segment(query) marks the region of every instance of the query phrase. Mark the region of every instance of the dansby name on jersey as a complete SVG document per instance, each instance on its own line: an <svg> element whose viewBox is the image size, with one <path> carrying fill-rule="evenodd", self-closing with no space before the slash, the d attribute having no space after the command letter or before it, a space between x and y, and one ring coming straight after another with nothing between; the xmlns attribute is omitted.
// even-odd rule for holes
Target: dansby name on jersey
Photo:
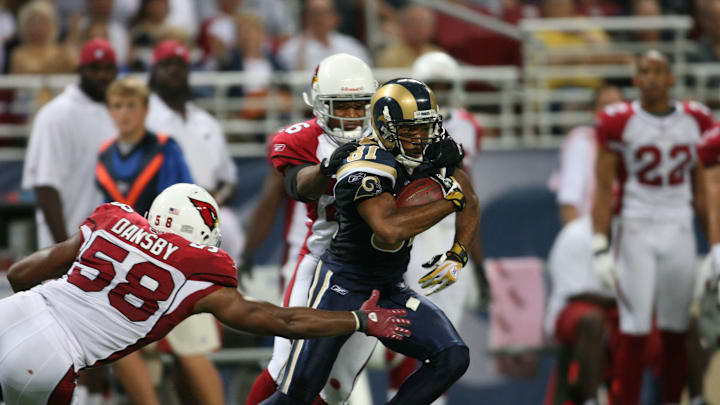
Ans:
<svg viewBox="0 0 720 405"><path fill-rule="evenodd" d="M111 227L111 231L129 242L133 243L166 261L171 254L178 250L179 247L161 237L157 234L146 231L131 223L131 221L125 218L121 218ZM164 254L160 256L164 252Z"/></svg>

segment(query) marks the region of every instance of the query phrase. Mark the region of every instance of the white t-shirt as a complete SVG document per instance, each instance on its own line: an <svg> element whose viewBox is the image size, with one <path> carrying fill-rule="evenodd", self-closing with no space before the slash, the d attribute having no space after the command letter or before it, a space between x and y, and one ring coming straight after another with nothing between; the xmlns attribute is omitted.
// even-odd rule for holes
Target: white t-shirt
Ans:
<svg viewBox="0 0 720 405"><path fill-rule="evenodd" d="M189 101L186 105L186 114L185 118L170 108L155 94L151 94L146 122L147 128L152 131L166 133L178 142L182 150L194 182L210 191L216 190L220 183L236 183L236 168L227 148L227 143L221 127L215 118Z"/></svg>
<svg viewBox="0 0 720 405"><path fill-rule="evenodd" d="M582 126L572 130L565 141L560 152L560 161L557 182L557 200L560 205L571 205L576 207L580 216L589 215L591 211L594 190L595 186L594 169L597 151L597 144L595 140L595 132L592 127Z"/></svg>
<svg viewBox="0 0 720 405"><path fill-rule="evenodd" d="M280 49L278 53L278 59L282 66L289 70L308 70L315 69L322 60L332 55L339 53L347 53L363 60L370 66L372 61L366 48L357 40L349 36L334 32L329 34L329 44L327 47L321 42L306 34L296 36L288 40Z"/></svg>
<svg viewBox="0 0 720 405"><path fill-rule="evenodd" d="M74 84L66 87L64 91L39 111L34 121L23 171L22 187L28 189L39 186L50 186L58 190L63 207L63 214L68 235L74 234L78 227L102 200L102 195L95 185L95 170L99 148L103 142L116 134L115 125L105 105L92 100ZM36 214L39 248L47 247L55 243L41 211L37 209Z"/></svg>

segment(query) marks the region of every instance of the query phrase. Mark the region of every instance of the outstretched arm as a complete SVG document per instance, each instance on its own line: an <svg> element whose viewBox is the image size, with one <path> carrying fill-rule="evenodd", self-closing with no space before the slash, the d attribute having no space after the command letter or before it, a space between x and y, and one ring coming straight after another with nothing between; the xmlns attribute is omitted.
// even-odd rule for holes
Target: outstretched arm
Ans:
<svg viewBox="0 0 720 405"><path fill-rule="evenodd" d="M357 311L328 311L299 307L286 308L244 297L234 289L226 287L218 290L199 300L195 306L195 312L211 312L224 324L239 330L256 334L281 336L289 339L330 337L349 334L359 330L373 336L400 339L411 332L403 327L410 325L410 321L401 318L406 315L406 311L397 309L387 310L376 306L380 292L374 291L370 299Z"/></svg>
<svg viewBox="0 0 720 405"><path fill-rule="evenodd" d="M32 254L13 264L8 271L8 280L15 292L22 291L29 289L45 280L57 278L66 273L76 257L82 243L82 239L79 232L68 239L50 247L43 249Z"/></svg>

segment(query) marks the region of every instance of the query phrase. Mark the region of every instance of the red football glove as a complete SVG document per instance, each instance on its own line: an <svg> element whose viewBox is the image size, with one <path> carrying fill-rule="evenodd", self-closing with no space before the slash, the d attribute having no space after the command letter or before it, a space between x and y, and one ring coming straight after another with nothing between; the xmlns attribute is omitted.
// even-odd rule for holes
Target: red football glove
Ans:
<svg viewBox="0 0 720 405"><path fill-rule="evenodd" d="M407 311L402 309L386 309L377 306L380 295L379 289L373 290L369 299L365 301L359 310L352 312L357 316L358 326L357 330L365 333L369 336L399 340L411 336L411 331L399 325L407 326L411 326L411 321L403 318L407 315Z"/></svg>

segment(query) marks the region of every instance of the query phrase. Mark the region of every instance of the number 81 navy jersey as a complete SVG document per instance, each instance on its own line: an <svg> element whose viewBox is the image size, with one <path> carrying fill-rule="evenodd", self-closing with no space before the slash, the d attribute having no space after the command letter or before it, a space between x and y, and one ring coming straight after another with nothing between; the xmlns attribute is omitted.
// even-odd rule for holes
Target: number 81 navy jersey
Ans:
<svg viewBox="0 0 720 405"><path fill-rule="evenodd" d="M403 166L395 160L395 156L390 152L382 148L374 138L364 138L356 150L348 156L338 170L334 192L337 211L336 215L339 228L328 249L321 259L328 264L336 266L333 271L345 278L357 281L363 284L374 285L401 281L409 260L412 239L400 242L394 245L383 243L379 240L357 211L356 204L366 199L375 197L385 192L395 195L400 188L408 182L409 175Z"/></svg>

